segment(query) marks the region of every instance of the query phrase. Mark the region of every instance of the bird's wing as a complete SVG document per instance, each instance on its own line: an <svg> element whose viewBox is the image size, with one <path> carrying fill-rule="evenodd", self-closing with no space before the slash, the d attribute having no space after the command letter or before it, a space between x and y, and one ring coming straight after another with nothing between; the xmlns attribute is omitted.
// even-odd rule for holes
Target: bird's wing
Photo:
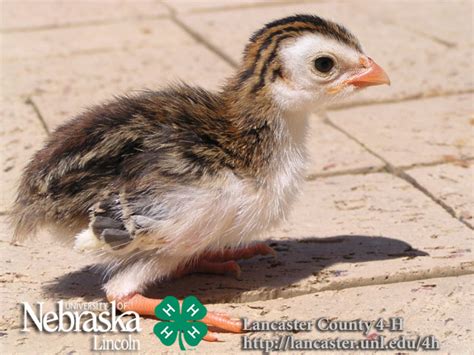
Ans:
<svg viewBox="0 0 474 355"><path fill-rule="evenodd" d="M131 243L138 235L147 233L156 221L152 218L145 215L141 215L131 210L127 203L126 194L113 193L106 197L89 209L90 217L90 228L96 238L109 245L114 250L122 249Z"/></svg>
<svg viewBox="0 0 474 355"><path fill-rule="evenodd" d="M123 207L118 194L111 194L90 208L90 227L96 238L109 245L113 249L120 249L128 245L134 238L134 230L129 230L125 225L125 216Z"/></svg>

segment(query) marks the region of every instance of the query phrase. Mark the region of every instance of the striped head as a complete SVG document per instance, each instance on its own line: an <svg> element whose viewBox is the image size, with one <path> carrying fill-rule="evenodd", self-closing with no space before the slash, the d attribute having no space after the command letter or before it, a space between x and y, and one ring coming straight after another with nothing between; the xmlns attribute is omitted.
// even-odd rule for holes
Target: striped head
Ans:
<svg viewBox="0 0 474 355"><path fill-rule="evenodd" d="M240 88L245 90L255 98L271 96L274 102L278 103L283 109L296 110L324 105L344 97L358 89L372 85L389 84L388 76L374 61L365 55L357 38L342 26L316 16L304 15L296 15L268 23L253 35L245 49L242 66L238 75L237 82Z"/></svg>

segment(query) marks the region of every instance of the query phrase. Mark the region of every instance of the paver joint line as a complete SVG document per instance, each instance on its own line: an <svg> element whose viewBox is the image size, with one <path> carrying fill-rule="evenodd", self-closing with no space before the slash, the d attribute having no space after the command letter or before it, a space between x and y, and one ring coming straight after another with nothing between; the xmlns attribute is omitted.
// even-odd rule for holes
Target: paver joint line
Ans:
<svg viewBox="0 0 474 355"><path fill-rule="evenodd" d="M257 9L267 7L274 7L284 5L295 5L300 4L311 3L313 0L287 0L275 1L268 2L259 2L253 3L228 6L215 7L209 8L189 10L188 14L211 13L222 12L234 10ZM164 3L165 6L168 6L168 4Z"/></svg>
<svg viewBox="0 0 474 355"><path fill-rule="evenodd" d="M331 121L327 114L325 118L327 123L344 134L365 149L371 154L383 161L385 165L384 167L385 171L405 181L421 192L428 197L434 202L440 206L452 217L462 223L470 229L474 231L474 226L469 223L462 218L457 217L454 209L449 206L441 200L437 198L425 188L421 185L412 177L408 174L401 168L393 166L393 165L380 155L375 152L368 147L362 142L340 127Z"/></svg>
<svg viewBox="0 0 474 355"><path fill-rule="evenodd" d="M457 217L455 210L440 199L436 197L424 187L417 182L416 179L411 176L404 171L390 165L388 167L388 171L394 175L406 181L430 198L439 205L453 217L465 225L472 230L474 230L474 226L472 225L461 217Z"/></svg>
<svg viewBox="0 0 474 355"><path fill-rule="evenodd" d="M414 28L403 26L404 29L415 34L426 38L434 42L442 45L446 47L447 48L452 48L457 46L457 44L453 42L448 41L431 34L421 31L418 30ZM392 25L398 27L402 27L402 24L395 21L387 17L385 17L382 19L384 23ZM363 7L358 4L356 5L359 5L361 10L364 10Z"/></svg>
<svg viewBox="0 0 474 355"><path fill-rule="evenodd" d="M367 106L371 106L388 104L415 101L421 99L425 99L443 97L447 97L459 95L468 94L474 93L474 89L467 89L465 90L449 91L436 93L422 94L417 94L415 95L392 99L374 100L370 100L362 101L351 103L343 103L336 105L330 107L328 111L338 111L353 108Z"/></svg>
<svg viewBox="0 0 474 355"><path fill-rule="evenodd" d="M382 172L390 172L388 167L384 165L379 167L364 167L356 169L346 170L342 170L334 172L322 173L311 174L306 177L306 181L311 181L317 179L334 177L338 176L353 175L365 175ZM433 167L446 164L453 162L449 160L440 160L436 161L422 163L415 163L410 165L402 166L394 166L395 169L404 171L414 169L421 167ZM467 157L469 158L455 160L461 162L467 162L474 161L474 157Z"/></svg>
<svg viewBox="0 0 474 355"><path fill-rule="evenodd" d="M49 135L50 133L50 131L45 120L36 104L34 102L29 96L25 101L26 104L31 106L36 114L46 134Z"/></svg>
<svg viewBox="0 0 474 355"><path fill-rule="evenodd" d="M172 18L172 14L176 14L176 10L168 4L164 2L159 3L170 10L170 14L161 14L149 16L144 15L131 17L126 17L114 19L101 20L55 25L48 25L28 27L22 27L3 29L0 32L5 34L10 33L34 32L38 31L71 28L117 23L126 21L159 19ZM275 1L266 3L264 2L260 3L236 5L237 6L216 7L204 9L192 10L188 13L192 14L217 12L242 9L269 7L284 5L291 5L308 3L308 0L283 0L281 1Z"/></svg>
<svg viewBox="0 0 474 355"><path fill-rule="evenodd" d="M31 27L24 27L4 29L0 30L0 34L20 33L31 32L60 29L73 28L77 28L90 26L111 24L129 21L131 21L161 19L169 18L169 15L155 15L151 16L146 16L130 17L115 19L103 20L89 21L77 23L73 23L56 25L47 25Z"/></svg>
<svg viewBox="0 0 474 355"><path fill-rule="evenodd" d="M173 23L174 23L199 43L223 60L228 64L234 68L236 68L238 64L234 60L205 39L191 28L185 24L180 20L176 14L174 9L170 9L171 14L170 17Z"/></svg>
<svg viewBox="0 0 474 355"><path fill-rule="evenodd" d="M467 158L452 160L446 160L446 159L434 161L430 162L416 163L410 165L398 166L397 168L405 171L408 170L415 169L421 167L432 167L449 163L462 162L469 162L474 160L474 157L467 157Z"/></svg>

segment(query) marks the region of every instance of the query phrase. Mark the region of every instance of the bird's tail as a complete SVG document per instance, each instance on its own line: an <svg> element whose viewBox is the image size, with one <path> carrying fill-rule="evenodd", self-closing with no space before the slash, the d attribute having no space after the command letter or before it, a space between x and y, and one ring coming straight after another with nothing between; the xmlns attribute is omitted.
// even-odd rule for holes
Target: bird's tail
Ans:
<svg viewBox="0 0 474 355"><path fill-rule="evenodd" d="M13 242L22 241L30 237L35 236L38 229L40 225L44 222L40 216L43 215L38 211L38 207L34 202L29 204L24 201L21 201L20 197L18 197L9 216L10 224L13 228Z"/></svg>

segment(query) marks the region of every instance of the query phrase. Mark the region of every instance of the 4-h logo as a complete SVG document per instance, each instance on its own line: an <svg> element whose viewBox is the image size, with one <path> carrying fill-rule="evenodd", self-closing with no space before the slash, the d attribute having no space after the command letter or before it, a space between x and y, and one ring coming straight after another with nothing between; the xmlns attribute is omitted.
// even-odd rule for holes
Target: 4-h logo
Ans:
<svg viewBox="0 0 474 355"><path fill-rule="evenodd" d="M181 350L186 350L183 341L183 336L185 342L192 347L197 346L202 339L207 333L207 325L198 321L205 317L207 313L207 309L202 304L195 296L189 296L184 299L182 303L181 312L178 299L172 296L167 296L155 309L155 316L163 321L156 324L153 329L155 334L165 346L171 346L175 341L178 336L179 345Z"/></svg>

